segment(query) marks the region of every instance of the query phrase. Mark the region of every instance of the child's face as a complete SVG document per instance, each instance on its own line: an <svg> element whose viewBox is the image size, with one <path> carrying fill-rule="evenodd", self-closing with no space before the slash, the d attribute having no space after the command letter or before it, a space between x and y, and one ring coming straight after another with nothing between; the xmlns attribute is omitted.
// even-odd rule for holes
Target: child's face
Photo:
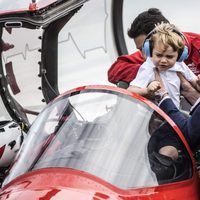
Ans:
<svg viewBox="0 0 200 200"><path fill-rule="evenodd" d="M154 47L152 53L152 61L156 67L159 71L165 71L170 68L173 67L177 60L178 54L178 52L173 50L174 49L170 46L169 46L166 48L164 48L164 45L160 42L156 41L154 44Z"/></svg>

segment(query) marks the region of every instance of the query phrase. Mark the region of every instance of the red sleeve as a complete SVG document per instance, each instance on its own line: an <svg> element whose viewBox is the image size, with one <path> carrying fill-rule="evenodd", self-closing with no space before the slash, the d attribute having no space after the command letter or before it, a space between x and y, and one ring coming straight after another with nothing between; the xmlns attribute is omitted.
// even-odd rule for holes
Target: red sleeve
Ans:
<svg viewBox="0 0 200 200"><path fill-rule="evenodd" d="M118 57L117 61L114 62L108 71L108 78L109 82L116 84L117 82L122 81L129 83L135 78L139 68L144 61L144 59L140 51L138 51L130 55L123 55L119 57Z"/></svg>
<svg viewBox="0 0 200 200"><path fill-rule="evenodd" d="M185 37L186 37L189 44L189 54L188 58L184 61L188 66L196 75L200 74L200 34L193 33L189 32L185 32L183 33Z"/></svg>

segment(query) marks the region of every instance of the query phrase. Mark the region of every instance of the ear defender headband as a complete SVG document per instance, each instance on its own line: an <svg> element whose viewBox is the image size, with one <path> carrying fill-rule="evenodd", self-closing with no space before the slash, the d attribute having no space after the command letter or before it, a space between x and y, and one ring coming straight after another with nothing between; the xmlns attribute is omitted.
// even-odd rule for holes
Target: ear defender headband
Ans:
<svg viewBox="0 0 200 200"><path fill-rule="evenodd" d="M156 29L153 29L146 37L143 44L142 51L147 57L151 57L152 55L152 43L151 36L157 32ZM188 54L189 51L187 46L184 46L183 50L178 54L177 62L181 62L185 60L186 58L187 60ZM189 47L189 43L185 36L179 31L176 29L174 27L172 31L176 33L185 41L186 41L186 42Z"/></svg>

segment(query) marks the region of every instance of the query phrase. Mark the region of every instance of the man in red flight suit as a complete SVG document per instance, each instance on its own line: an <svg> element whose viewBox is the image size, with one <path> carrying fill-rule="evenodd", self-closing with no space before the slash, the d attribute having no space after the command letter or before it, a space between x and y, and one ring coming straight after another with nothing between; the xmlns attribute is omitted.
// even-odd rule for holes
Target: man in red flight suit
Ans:
<svg viewBox="0 0 200 200"><path fill-rule="evenodd" d="M156 8L151 8L148 10L143 12L137 16L131 25L131 27L128 32L129 37L133 39L135 43L138 50L140 50L130 55L123 55L118 58L112 65L108 71L108 80L112 83L117 84L120 80L129 84L134 78L135 78L139 68L145 60L141 51L143 43L147 35L151 31L155 28L155 24L163 22L169 22L162 14L160 10ZM198 34L187 32L183 32L184 36L189 41L187 45L189 49L189 54L188 59L184 61L188 66L196 75L200 74L200 34Z"/></svg>

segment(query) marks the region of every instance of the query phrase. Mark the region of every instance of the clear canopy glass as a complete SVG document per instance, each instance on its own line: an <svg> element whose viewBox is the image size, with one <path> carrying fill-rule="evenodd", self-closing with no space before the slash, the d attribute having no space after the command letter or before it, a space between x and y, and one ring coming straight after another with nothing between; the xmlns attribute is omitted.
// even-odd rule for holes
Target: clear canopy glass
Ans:
<svg viewBox="0 0 200 200"><path fill-rule="evenodd" d="M41 112L39 116L33 124L26 140L21 149L14 165L4 183L4 185L16 177L29 171L45 168L59 167L76 169L90 173L116 186L124 189L153 186L157 186L158 182L157 178L151 167L148 149L150 138L153 133L165 120L157 114L155 119L155 111L144 103L130 96L107 90L97 90L85 90L68 95L64 95L60 98L52 102ZM190 161L189 168L191 169L192 165ZM190 178L188 175L185 179ZM177 139L181 142L177 135Z"/></svg>

